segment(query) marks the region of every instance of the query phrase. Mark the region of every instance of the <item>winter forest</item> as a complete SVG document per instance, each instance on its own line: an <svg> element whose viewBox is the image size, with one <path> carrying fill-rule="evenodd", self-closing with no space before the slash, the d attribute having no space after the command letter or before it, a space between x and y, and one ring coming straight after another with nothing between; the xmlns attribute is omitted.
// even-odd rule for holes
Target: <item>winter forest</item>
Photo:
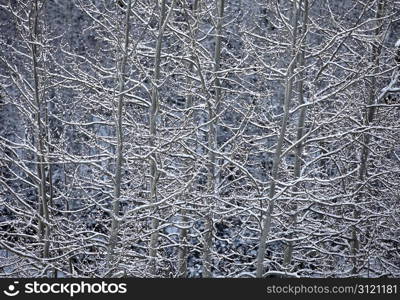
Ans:
<svg viewBox="0 0 400 300"><path fill-rule="evenodd" d="M0 277L147 277L183 278L338 277L400 277L400 0L0 0Z"/></svg>

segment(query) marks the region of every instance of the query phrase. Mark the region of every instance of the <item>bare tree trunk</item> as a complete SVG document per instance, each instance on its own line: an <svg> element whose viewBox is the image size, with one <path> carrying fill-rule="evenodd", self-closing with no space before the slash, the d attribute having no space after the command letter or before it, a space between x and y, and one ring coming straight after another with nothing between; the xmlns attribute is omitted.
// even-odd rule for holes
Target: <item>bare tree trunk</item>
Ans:
<svg viewBox="0 0 400 300"><path fill-rule="evenodd" d="M180 234L179 241L180 239L180 244L178 252L178 277L185 278L187 277L187 266L188 248L187 244L188 242L187 238L188 234L188 230L189 229L185 228L180 230ZM186 101L187 117L190 118L191 110L193 103L193 98L192 94L187 94ZM187 226L188 222L187 212L186 209L181 209L182 222L184 226ZM193 4L192 12L195 19L198 8L199 0L195 0ZM188 62L188 73L191 74L194 69L194 65L192 62ZM193 42L192 44L193 50L195 46L196 29L192 33ZM187 81L189 86L192 87L193 81L188 75ZM187 21L189 26L190 26L189 16L186 16ZM192 116L192 120L194 121L194 116ZM196 58L192 57L192 61ZM188 162L190 165L191 161ZM192 189L192 187L189 188Z"/></svg>
<svg viewBox="0 0 400 300"><path fill-rule="evenodd" d="M161 57L162 43L164 32L175 3L175 1L173 1L167 15L166 0L161 0L161 8L159 20L159 28L156 45L154 72L154 79L151 96L151 103L149 120L150 136L150 148L154 149L156 146L157 120L159 111L159 88L158 86L160 77L161 63ZM153 216L152 223L152 233L150 239L149 249L150 265L150 273L155 275L156 269L157 244L159 233L158 234L159 221L156 215L158 211L157 207L154 207L152 211ZM157 155L154 150L150 157L150 202L153 203L157 202L157 183L159 175L157 168Z"/></svg>
<svg viewBox="0 0 400 300"><path fill-rule="evenodd" d="M220 68L222 33L222 28L224 9L224 0L216 0L216 11L217 19L215 43L214 62L214 74L215 78L214 82L215 90L215 100L213 104L210 99L208 105L209 120L210 120L208 131L208 149L209 147L208 156L209 161L208 170L208 192L210 197L206 203L207 207L204 242L203 249L203 265L202 276L205 278L213 277L211 272L212 264L211 254L213 231L212 207L215 200L216 168L216 156L215 152L217 149L217 129L219 109L221 100L221 93L220 82L218 73Z"/></svg>
<svg viewBox="0 0 400 300"><path fill-rule="evenodd" d="M358 202L362 201L363 195L362 189L363 183L367 174L369 151L369 146L371 137L369 133L365 132L363 135L363 145L361 150L359 171L358 176L359 182L357 189L359 193L356 198L356 203L353 214L354 219L360 219L360 209L356 206ZM376 77L372 75L371 82L371 87L369 91L368 102L368 108L366 109L364 123L366 128L373 122L375 111L375 107L371 105L375 102L376 85L377 87ZM358 272L357 267L358 264L357 259L360 243L357 232L357 228L354 224L352 227L351 247L350 251L352 256L353 266L352 273L355 274ZM382 31L382 22L380 19L384 16L385 0L378 0L377 5L376 18L378 25L375 29L374 34L374 38L378 39L380 34ZM382 46L376 42L372 46L372 50L371 61L374 67L374 73L378 73L379 69L379 58Z"/></svg>
<svg viewBox="0 0 400 300"><path fill-rule="evenodd" d="M32 25L31 34L31 54L33 65L34 89L34 97L37 111L36 112L36 137L37 157L39 185L38 187L40 203L39 206L39 215L44 218L45 222L43 220L39 220L39 231L40 239L44 239L44 247L42 255L46 259L49 255L50 240L49 242L50 232L50 222L47 195L46 173L45 168L46 163L45 154L45 128L43 128L42 119L43 100L41 99L40 92L39 67L38 58L40 54L38 49L39 39L39 16L40 10L38 0L36 0L32 3L31 18Z"/></svg>
<svg viewBox="0 0 400 300"><path fill-rule="evenodd" d="M130 22L131 6L131 0L128 0L126 12L123 54L122 61L119 70L119 90L115 123L117 139L116 162L114 181L114 197L112 205L112 221L111 225L108 249L108 266L112 268L114 257L114 250L116 245L119 228L119 222L118 218L120 211L121 182L122 178L123 154L123 142L124 140L122 123L123 121L123 113L124 97L123 93L125 88L125 84L126 68L129 49Z"/></svg>
<svg viewBox="0 0 400 300"><path fill-rule="evenodd" d="M301 106L300 113L297 128L297 134L296 139L297 145L295 149L294 178L296 179L300 178L300 175L302 163L302 155L303 151L304 141L302 141L304 134L304 129L306 114L307 106ZM301 70L304 66L304 62L305 52L304 45L307 32L308 17L309 9L308 0L304 0L304 13L303 18L302 31L301 29L303 35L301 39L302 46L300 54L298 60L298 65ZM284 258L284 265L286 266L290 264L292 260L293 250L293 242L289 241L285 249ZM299 80L297 89L299 94L298 97L299 101L299 105L304 105L304 82L303 77L304 75L302 71L299 75L303 78ZM297 207L296 203L293 207L293 212L294 212L291 216L291 225L294 230L296 228L297 218ZM296 184L293 189L294 195L299 190ZM293 237L293 233L289 233L289 238Z"/></svg>
<svg viewBox="0 0 400 300"><path fill-rule="evenodd" d="M273 215L276 187L276 182L278 178L278 171L282 157L281 157L283 146L289 115L290 101L292 97L293 83L294 78L293 74L297 60L295 53L295 44L297 40L297 31L299 14L299 10L294 2L292 14L294 16L293 21L294 22L292 31L293 33L292 49L291 50L293 54L292 59L288 68L285 81L285 94L283 106L284 112L277 144L274 155L271 176L271 181L268 195L269 201L268 209L265 216L262 220L262 225L259 245L256 264L256 277L261 278L264 272L264 268L263 264L266 247L266 243L271 227L272 215ZM301 7L302 0L301 0L299 6Z"/></svg>

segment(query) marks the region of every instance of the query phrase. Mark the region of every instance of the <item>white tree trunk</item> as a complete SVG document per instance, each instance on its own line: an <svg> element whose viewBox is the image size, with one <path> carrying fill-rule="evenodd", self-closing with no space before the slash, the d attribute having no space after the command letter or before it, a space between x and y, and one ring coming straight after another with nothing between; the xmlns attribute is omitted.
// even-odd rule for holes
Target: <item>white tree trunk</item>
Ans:
<svg viewBox="0 0 400 300"><path fill-rule="evenodd" d="M45 155L46 157L45 140L45 129L42 123L42 111L45 104L44 104L40 94L40 86L39 71L38 58L40 55L38 48L38 44L40 44L39 37L39 1L35 0L32 4L31 15L30 15L32 24L31 33L31 55L33 67L34 88L33 92L37 111L36 112L36 137L37 157L38 171L39 185L38 189L40 202L39 207L39 215L45 219L39 221L39 234L41 239L44 239L43 257L46 258L49 256L49 251L50 243L49 239L50 235L50 221L48 203L47 194L46 173L45 168L46 162Z"/></svg>
<svg viewBox="0 0 400 300"><path fill-rule="evenodd" d="M302 77L299 80L297 88L298 92L299 105L303 105L300 110L297 128L297 134L296 139L297 145L295 149L294 178L299 180L300 176L302 163L302 157L304 142L303 140L307 106L304 106L304 75L302 71L299 75ZM303 69L304 65L305 52L304 45L306 37L307 32L308 14L309 7L308 0L304 0L304 10L303 15L302 34L304 35L301 39L302 46L300 54L298 58L298 65L299 69ZM286 266L290 264L292 260L293 250L293 242L289 241L285 249L284 260L284 265ZM296 227L297 219L297 205L292 206L291 225L294 231ZM294 194L299 190L296 184L293 189ZM293 238L293 234L289 234L289 238Z"/></svg>
<svg viewBox="0 0 400 300"><path fill-rule="evenodd" d="M123 123L123 117L124 95L126 70L129 48L130 23L131 5L131 0L128 0L126 12L125 23L124 41L122 59L119 69L119 76L118 99L115 120L115 126L117 138L116 161L114 180L114 197L112 205L112 220L109 239L108 252L108 266L111 268L114 263L114 250L116 245L119 228L119 221L121 188L123 160L123 139L124 141L122 121Z"/></svg>
<svg viewBox="0 0 400 300"><path fill-rule="evenodd" d="M294 22L292 30L293 39L292 42L292 59L288 68L285 81L285 93L283 107L284 112L274 156L271 174L271 181L268 194L269 202L265 217L263 218L256 264L256 277L261 278L264 272L264 258L266 247L266 242L271 229L271 225L275 202L276 182L278 179L278 171L280 166L282 150L286 132L287 125L289 118L290 101L292 97L293 84L294 78L293 74L297 59L295 53L295 44L297 40L297 29L298 25L299 9L297 8L297 4L293 4L293 9L292 13Z"/></svg>
<svg viewBox="0 0 400 300"><path fill-rule="evenodd" d="M171 2L171 6L167 14L166 0L161 0L161 9L159 19L159 27L156 45L154 68L154 76L151 97L151 103L149 119L150 137L150 148L153 149L156 147L157 121L159 110L159 88L158 86L160 77L161 63L162 42L164 34L164 32L176 1ZM150 273L154 275L156 274L156 264L157 248L159 220L157 216L159 208L155 207L152 210L153 217L151 226L152 230L149 247L150 267ZM157 202L157 184L159 173L157 170L157 155L154 151L150 157L150 202L153 203Z"/></svg>
<svg viewBox="0 0 400 300"><path fill-rule="evenodd" d="M205 231L203 248L203 264L202 277L207 278L212 277L211 267L212 269L212 256L211 258L213 235L213 220L212 216L213 212L212 209L216 194L215 188L216 182L216 163L217 163L215 151L217 151L218 117L221 99L221 91L220 82L218 73L220 69L221 51L223 15L224 13L224 0L216 0L216 11L217 19L214 56L214 74L215 78L214 82L215 88L215 98L213 103L210 98L208 105L209 122L208 135L208 157L209 161L208 170L208 193L210 197L207 202L207 211L205 221Z"/></svg>
<svg viewBox="0 0 400 300"><path fill-rule="evenodd" d="M363 200L363 186L367 176L369 152L369 147L371 136L367 131L363 135L363 141L361 149L360 164L358 175L359 183L357 187L359 193L356 197L356 204ZM371 86L368 97L368 107L366 110L364 120L364 125L367 129L373 121L375 112L375 107L373 105L375 101L375 96L377 83L375 75L371 77ZM360 247L360 243L357 232L358 231L356 225L352 225L352 233L350 245L350 252L352 256L353 266L352 273L354 274L358 273L357 267L358 263L357 255ZM385 4L385 0L377 0L376 20L377 24L374 33L375 38L378 39L382 31L382 21L379 19L384 16ZM382 46L380 42L378 46L375 42L372 47L371 61L374 67L374 72L379 73L379 58ZM358 206L354 206L353 216L355 220L360 218L360 212Z"/></svg>
<svg viewBox="0 0 400 300"><path fill-rule="evenodd" d="M178 253L178 277L183 278L187 278L187 264L188 254L189 250L187 245L188 243L188 237L189 229L185 228L181 229L179 238L180 242ZM191 116L192 112L193 101L193 97L191 93L191 88L193 84L192 79L188 75L187 80L188 85L190 88L189 93L186 99L187 118L191 118L192 121L194 121L194 115ZM183 226L188 226L189 217L188 219L186 209L181 209L180 211L182 218L182 222ZM192 11L193 16L196 20L197 9L198 9L199 0L195 0L193 4ZM192 73L194 69L194 65L192 61L188 63L188 74ZM193 39L197 38L196 37L197 28L192 31ZM196 46L195 45L195 41L192 41L192 47ZM190 159L188 163L189 166L192 162ZM190 24L190 20L188 19L188 25ZM192 187L190 187L189 194L191 191ZM191 59L194 60L194 54ZM190 50L194 51L194 47ZM194 147L197 148L197 146Z"/></svg>

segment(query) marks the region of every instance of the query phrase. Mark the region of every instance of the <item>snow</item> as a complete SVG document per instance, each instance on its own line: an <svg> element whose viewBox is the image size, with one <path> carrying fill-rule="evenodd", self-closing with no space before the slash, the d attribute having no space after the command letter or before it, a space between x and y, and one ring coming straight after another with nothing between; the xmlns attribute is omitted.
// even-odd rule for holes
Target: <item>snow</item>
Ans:
<svg viewBox="0 0 400 300"><path fill-rule="evenodd" d="M160 44L162 61L159 80L154 79L154 58L159 16L150 3L133 8L131 40L125 77L119 66L123 56L123 12L96 0L77 5L81 1L53 1L42 11L47 22L40 22L39 34L44 47L40 46L38 92L43 91L43 107L33 96L32 59L30 27L22 6L15 10L21 24L12 21L9 6L0 11L0 70L0 96L0 276L55 276L59 277L82 276L155 276L148 266L154 259L159 277L176 277L181 266L186 277L203 277L204 258L209 259L214 277L255 277L257 260L269 277L351 276L354 260L351 250L353 231L359 239L358 264L360 277L368 274L400 276L398 241L400 224L398 190L399 184L399 125L398 110L382 103L385 96L399 91L399 70L390 58L381 61L382 73L373 71L368 63L375 31L353 31L353 18L339 18L334 25L332 15L359 15L358 5L353 7L352 0L331 0L329 13L317 5L310 9L309 36L298 35L299 46L292 47L290 27L283 26L290 15L285 3L279 16L270 5L234 0L227 8L222 33L216 32L213 15L208 12L214 2L198 8L199 16L181 14L180 9L173 9ZM400 27L391 26L388 45L394 53L400 51ZM116 122L118 96L123 94L121 145ZM49 258L43 259L44 237L43 227L49 227ZM266 250L259 256L261 228L267 233ZM214 58L216 36L222 36L220 61ZM43 219L41 207L48 203L50 210L49 221ZM366 101L375 90L378 94L372 105L366 107ZM108 246L112 243L110 232L117 232L115 249ZM157 107L149 102L151 94L159 96ZM262 224L266 216L270 216L269 233ZM44 150L37 124L43 124ZM149 131L150 112L157 126ZM305 53L304 59L296 59L295 49ZM367 83L371 76L376 77L374 90ZM367 108L373 105L380 108L370 115ZM293 260L286 266L283 261L286 253ZM122 154L123 165L116 161L117 151ZM198 29L190 33L188 21ZM280 135L283 149L276 151ZM221 102L215 97L221 86ZM283 110L285 97L291 103ZM350 32L356 39L343 38ZM115 253L116 267L110 268ZM270 196L273 181L275 192ZM318 30L326 24L327 31Z"/></svg>

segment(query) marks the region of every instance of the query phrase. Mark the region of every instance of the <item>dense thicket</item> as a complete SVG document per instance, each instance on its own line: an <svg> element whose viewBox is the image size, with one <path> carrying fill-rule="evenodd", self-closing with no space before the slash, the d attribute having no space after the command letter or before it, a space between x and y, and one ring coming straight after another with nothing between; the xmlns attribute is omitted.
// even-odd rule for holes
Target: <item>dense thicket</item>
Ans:
<svg viewBox="0 0 400 300"><path fill-rule="evenodd" d="M396 0L283 0L261 1L239 0L72 0L2 0L0 7L0 277L270 277L363 277L400 276L400 77L400 2Z"/></svg>

